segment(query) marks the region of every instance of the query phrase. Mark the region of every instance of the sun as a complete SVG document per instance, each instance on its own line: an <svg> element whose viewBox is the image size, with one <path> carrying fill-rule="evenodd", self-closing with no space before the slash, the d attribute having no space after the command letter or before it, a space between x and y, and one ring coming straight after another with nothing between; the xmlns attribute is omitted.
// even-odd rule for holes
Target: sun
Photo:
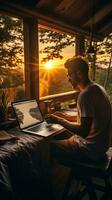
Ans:
<svg viewBox="0 0 112 200"><path fill-rule="evenodd" d="M50 60L48 61L44 64L44 66L47 70L51 70L52 69L54 64L53 61Z"/></svg>

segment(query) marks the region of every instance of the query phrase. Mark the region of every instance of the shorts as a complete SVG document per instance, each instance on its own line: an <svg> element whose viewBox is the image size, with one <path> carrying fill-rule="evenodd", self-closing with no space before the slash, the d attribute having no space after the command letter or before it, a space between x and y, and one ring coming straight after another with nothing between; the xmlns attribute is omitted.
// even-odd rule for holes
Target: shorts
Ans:
<svg viewBox="0 0 112 200"><path fill-rule="evenodd" d="M52 157L57 160L61 162L62 163L70 162L73 161L73 162L78 161L84 161L89 159L83 154L81 147L80 149L79 140L80 137L76 135L71 135L69 138L57 140L52 140L50 144L50 148Z"/></svg>

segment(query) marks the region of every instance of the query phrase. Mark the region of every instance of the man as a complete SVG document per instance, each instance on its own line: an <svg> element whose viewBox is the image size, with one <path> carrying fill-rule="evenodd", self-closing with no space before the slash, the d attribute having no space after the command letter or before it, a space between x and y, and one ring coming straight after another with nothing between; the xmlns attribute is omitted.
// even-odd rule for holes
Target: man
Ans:
<svg viewBox="0 0 112 200"><path fill-rule="evenodd" d="M88 74L89 70L89 66L86 60L82 57L78 56L79 57L74 57L66 61L65 66L68 72L68 77L74 89L80 92L78 98L77 103L77 107L79 115L80 123L71 122L61 117L61 114L57 113L50 115L48 122L49 121L53 123L57 123L61 125L70 131L69 137L64 139L52 141L51 145L52 149L52 153L55 158L62 161L70 159L79 160L83 160L87 159L89 160L96 161L103 158L110 144L110 140L111 116L111 105L108 97L104 88L90 80Z"/></svg>

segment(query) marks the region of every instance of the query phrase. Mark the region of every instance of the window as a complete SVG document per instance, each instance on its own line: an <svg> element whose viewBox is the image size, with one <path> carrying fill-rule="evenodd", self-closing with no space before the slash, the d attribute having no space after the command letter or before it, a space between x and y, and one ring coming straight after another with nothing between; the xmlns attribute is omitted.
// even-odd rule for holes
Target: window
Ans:
<svg viewBox="0 0 112 200"><path fill-rule="evenodd" d="M9 102L23 98L24 94L24 55L23 32L23 22L22 20L17 18L11 17L4 15L0 15L0 95L2 94L4 90L6 94L7 92L8 100ZM1 100L1 96L0 97Z"/></svg>
<svg viewBox="0 0 112 200"><path fill-rule="evenodd" d="M112 42L112 33L111 33L105 37L103 41L99 42L93 42L94 47L96 47L97 51L96 50L96 55L90 55L86 54L86 56L90 62L90 78L94 81L103 86L106 90L110 98L111 103L112 101L112 69L111 65L112 59L112 46L111 48ZM85 40L85 46L87 50L89 44L90 44L88 40Z"/></svg>
<svg viewBox="0 0 112 200"><path fill-rule="evenodd" d="M71 84L68 82L67 77L67 73L65 67L64 69L64 64L67 59L73 57L75 54L75 37L68 35L64 33L57 32L52 30L47 27L47 29L44 28L39 25L39 53L39 65L40 69L39 69L40 97L46 96L49 95L57 94L70 91L71 90L73 90Z"/></svg>

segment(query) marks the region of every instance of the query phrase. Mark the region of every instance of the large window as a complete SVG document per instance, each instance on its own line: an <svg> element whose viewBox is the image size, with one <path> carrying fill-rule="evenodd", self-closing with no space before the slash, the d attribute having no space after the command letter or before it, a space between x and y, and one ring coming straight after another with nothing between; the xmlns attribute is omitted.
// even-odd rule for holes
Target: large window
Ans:
<svg viewBox="0 0 112 200"><path fill-rule="evenodd" d="M39 73L40 93L40 97L46 96L49 95L57 94L69 91L73 89L67 79L67 73L65 67L64 69L64 64L67 59L73 57L75 54L75 37L62 33L54 31L47 29L43 29L40 25L39 30L39 51L40 49L39 58Z"/></svg>
<svg viewBox="0 0 112 200"><path fill-rule="evenodd" d="M67 59L75 55L75 37L66 34L53 31L49 29L43 29L39 24L39 82L40 92L40 97L65 92L72 90L71 84L67 82L66 69L64 68L64 64ZM23 21L24 20L5 15L0 15L0 96L4 90L7 93L9 102L16 100L19 100L25 97L25 85L24 62L24 50L23 25ZM0 98L1 100L1 95Z"/></svg>
<svg viewBox="0 0 112 200"><path fill-rule="evenodd" d="M9 102L23 98L24 94L24 54L23 31L23 22L22 20L17 18L11 17L4 15L0 15L0 99L3 92L7 93L8 99Z"/></svg>
<svg viewBox="0 0 112 200"><path fill-rule="evenodd" d="M40 93L40 97L67 92L73 90L71 85L67 79L66 69L64 68L64 64L67 59L75 55L75 37L61 32L55 31L48 27L42 27L42 25L39 25L39 87L38 85ZM7 93L9 102L16 100L21 100L19 99L25 98L25 85L24 62L24 51L23 24L23 20L9 16L1 14L0 17L0 101L3 90ZM94 80L99 83L103 85L107 90L112 100L112 76L111 78L112 73L112 69L111 65L112 59L111 45L112 37L112 33L100 43L97 44L97 52L94 63L93 67L94 75Z"/></svg>

